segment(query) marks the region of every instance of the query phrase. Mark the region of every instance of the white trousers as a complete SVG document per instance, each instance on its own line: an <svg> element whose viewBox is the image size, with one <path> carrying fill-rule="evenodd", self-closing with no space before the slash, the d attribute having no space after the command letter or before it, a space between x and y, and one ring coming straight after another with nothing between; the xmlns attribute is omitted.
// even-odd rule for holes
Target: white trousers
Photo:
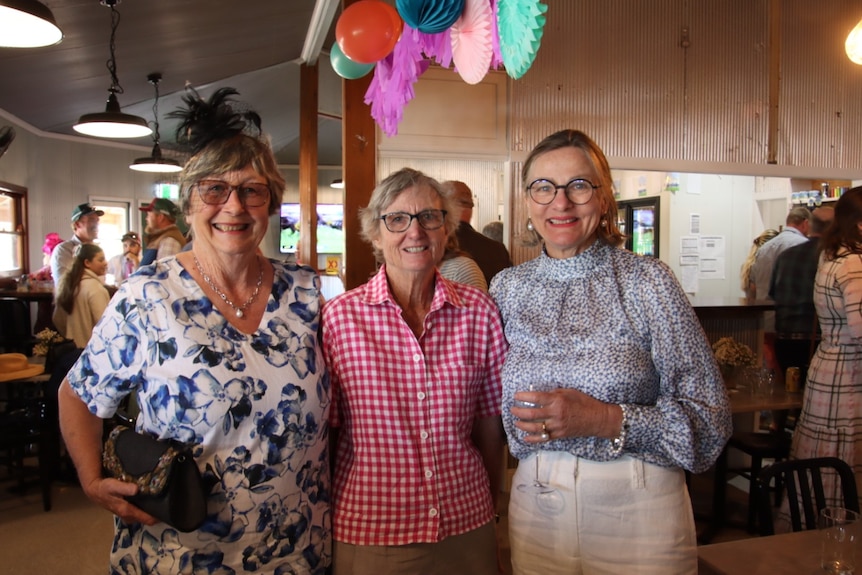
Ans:
<svg viewBox="0 0 862 575"><path fill-rule="evenodd" d="M538 480L556 489L553 493L539 494L520 489L518 485L530 485L536 480L537 463L535 455L521 461L513 479L509 508L509 532L514 575L617 575L622 574L697 575L696 533L691 503L682 469L658 467L627 456L612 462L600 463L576 457L564 452L541 452L538 458Z"/></svg>

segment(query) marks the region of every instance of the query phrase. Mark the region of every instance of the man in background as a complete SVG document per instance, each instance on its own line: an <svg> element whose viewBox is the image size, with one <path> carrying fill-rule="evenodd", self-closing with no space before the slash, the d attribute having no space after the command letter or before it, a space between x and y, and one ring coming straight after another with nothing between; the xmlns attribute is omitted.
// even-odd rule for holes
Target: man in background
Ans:
<svg viewBox="0 0 862 575"><path fill-rule="evenodd" d="M460 181L448 181L443 184L452 194L461 210L460 217L460 223L456 233L460 249L469 254L477 263L489 286L493 276L500 271L512 265L508 251L503 243L495 241L474 230L470 223L474 205L472 192L466 184Z"/></svg>
<svg viewBox="0 0 862 575"><path fill-rule="evenodd" d="M181 214L179 207L171 201L165 198L154 198L149 205L138 208L146 214L146 227L145 232L146 246L139 265L147 265L159 259L175 255L180 252L186 242L186 238L177 225L177 220Z"/></svg>
<svg viewBox="0 0 862 575"><path fill-rule="evenodd" d="M63 275L71 268L77 247L86 243L93 243L98 237L99 218L104 215L104 211L96 209L88 203L78 204L73 210L71 217L72 238L63 242L56 246L51 255L50 265L55 291Z"/></svg>
<svg viewBox="0 0 862 575"><path fill-rule="evenodd" d="M108 263L108 273L113 275L115 285L118 285L127 279L137 268L140 262L141 243L140 238L136 232L128 232L122 236L123 253L115 256L110 259Z"/></svg>
<svg viewBox="0 0 862 575"><path fill-rule="evenodd" d="M775 261L782 252L789 248L806 242L809 229L809 223L811 215L808 209L804 207L794 207L787 215L785 228L775 237L763 245L757 252L756 259L752 267L751 275L756 291L756 299L770 301L769 290Z"/></svg>

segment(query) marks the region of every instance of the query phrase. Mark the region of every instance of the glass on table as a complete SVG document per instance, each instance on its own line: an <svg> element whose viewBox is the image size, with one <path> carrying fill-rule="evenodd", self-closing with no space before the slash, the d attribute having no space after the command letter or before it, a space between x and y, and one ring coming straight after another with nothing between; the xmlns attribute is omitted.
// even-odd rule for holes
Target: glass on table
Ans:
<svg viewBox="0 0 862 575"><path fill-rule="evenodd" d="M822 548L821 553L821 567L825 573L833 575L853 575L856 571L857 559L856 555L860 540L860 530L862 526L859 513L840 507L826 507L820 511L818 527L821 533Z"/></svg>

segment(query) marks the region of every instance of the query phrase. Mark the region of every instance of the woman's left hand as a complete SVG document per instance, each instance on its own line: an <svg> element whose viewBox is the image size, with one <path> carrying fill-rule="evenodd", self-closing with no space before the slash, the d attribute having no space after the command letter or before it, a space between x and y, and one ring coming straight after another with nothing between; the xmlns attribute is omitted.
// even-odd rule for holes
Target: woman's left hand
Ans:
<svg viewBox="0 0 862 575"><path fill-rule="evenodd" d="M516 418L515 427L527 434L523 439L526 443L540 443L559 438L596 436L611 439L617 437L622 420L622 412L618 405L606 403L576 389L559 388L548 392L520 392L516 394L519 399L541 405L543 407L531 408L512 407L511 412Z"/></svg>

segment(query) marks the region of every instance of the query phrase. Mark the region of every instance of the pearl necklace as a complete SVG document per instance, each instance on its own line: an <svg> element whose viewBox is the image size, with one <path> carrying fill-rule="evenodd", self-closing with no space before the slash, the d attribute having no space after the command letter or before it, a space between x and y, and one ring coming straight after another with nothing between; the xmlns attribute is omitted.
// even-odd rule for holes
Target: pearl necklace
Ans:
<svg viewBox="0 0 862 575"><path fill-rule="evenodd" d="M206 284L228 305L233 309L237 318L241 318L245 315L244 310L255 301L259 293L262 284L263 274L263 266L259 264L259 273L256 285L253 292L243 305L237 307L218 286L214 283L210 277L203 269L197 257L193 254L193 259L197 270L201 275Z"/></svg>

